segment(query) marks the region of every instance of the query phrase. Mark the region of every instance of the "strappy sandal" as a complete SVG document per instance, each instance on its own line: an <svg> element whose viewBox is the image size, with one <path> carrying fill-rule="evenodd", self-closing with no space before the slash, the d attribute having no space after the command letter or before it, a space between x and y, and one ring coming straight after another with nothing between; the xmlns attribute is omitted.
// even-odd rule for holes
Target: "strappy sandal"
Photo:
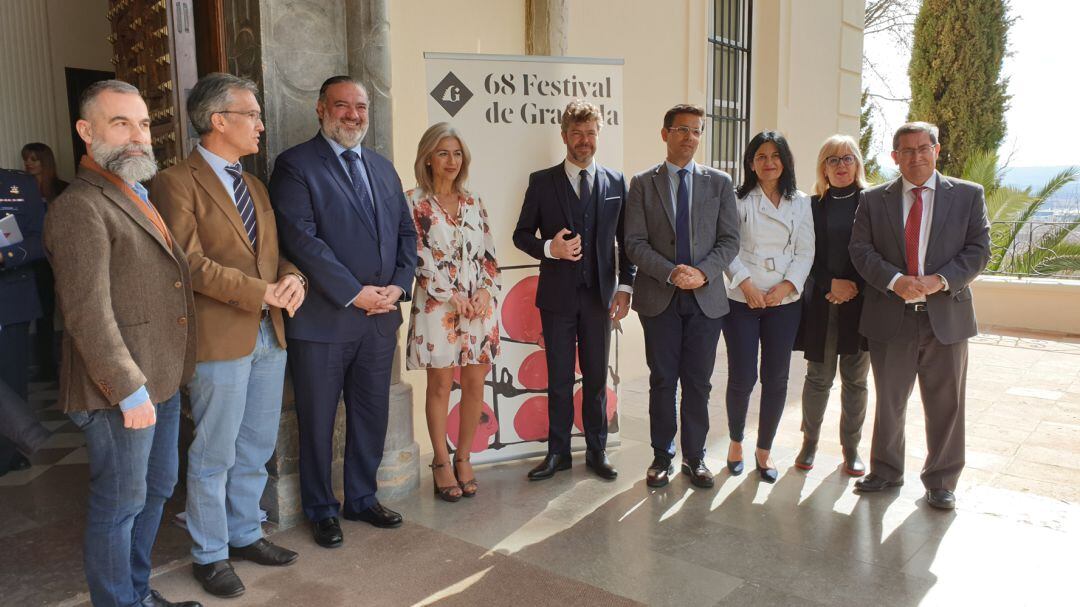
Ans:
<svg viewBox="0 0 1080 607"><path fill-rule="evenodd" d="M459 486L461 490L461 495L464 497L470 498L475 496L479 487L478 482L475 477L473 479L465 481L459 481ZM455 458L454 461L455 465L454 468L455 476L457 476L457 463L468 463L470 458L460 459Z"/></svg>
<svg viewBox="0 0 1080 607"><path fill-rule="evenodd" d="M444 501L452 503L460 500L463 494L460 485L440 486L438 485L434 475L435 470L439 468L448 467L452 466L451 462L435 463L429 465L433 472L433 478L434 494Z"/></svg>

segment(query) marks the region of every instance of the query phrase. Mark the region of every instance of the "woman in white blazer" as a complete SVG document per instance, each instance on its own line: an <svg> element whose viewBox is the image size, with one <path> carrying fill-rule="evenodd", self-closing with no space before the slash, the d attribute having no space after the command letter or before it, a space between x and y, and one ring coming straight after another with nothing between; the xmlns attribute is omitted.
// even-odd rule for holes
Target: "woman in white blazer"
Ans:
<svg viewBox="0 0 1080 607"><path fill-rule="evenodd" d="M796 189L793 157L786 139L776 131L764 131L750 141L743 159L744 179L737 191L737 207L741 222L739 254L727 269L730 311L723 319L723 333L727 347L728 375L726 398L730 441L727 462L728 470L736 476L743 471L742 443L750 395L758 379L760 343L761 395L755 463L761 479L772 484L778 477L777 471L769 456L785 403L791 355L801 316L800 297L812 265L815 252L815 237L809 197Z"/></svg>

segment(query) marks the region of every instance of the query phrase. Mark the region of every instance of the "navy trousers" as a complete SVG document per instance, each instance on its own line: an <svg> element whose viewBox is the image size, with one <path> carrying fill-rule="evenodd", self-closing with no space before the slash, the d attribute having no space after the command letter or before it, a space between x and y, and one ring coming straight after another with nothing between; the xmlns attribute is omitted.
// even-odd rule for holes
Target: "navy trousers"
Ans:
<svg viewBox="0 0 1080 607"><path fill-rule="evenodd" d="M371 325L370 332L359 340L341 343L325 343L294 339L288 339L288 366L292 374L299 430L299 462L302 506L305 514L312 522L338 515L341 507L333 492L332 473L334 428L339 399L344 396L346 423L344 455L344 509L348 512L360 512L376 504L377 471L382 459L388 420L389 393L396 335L383 336Z"/></svg>
<svg viewBox="0 0 1080 607"><path fill-rule="evenodd" d="M570 455L571 435L574 417L573 397L575 380L575 345L582 374L582 423L588 451L605 450L608 427L606 386L611 324L610 318L596 288L579 287L576 293L566 294L577 302L577 312L567 313L540 310L548 372L549 454Z"/></svg>
<svg viewBox="0 0 1080 607"><path fill-rule="evenodd" d="M646 357L650 372L649 408L651 444L656 456L671 459L676 453L674 440L678 427L676 405L676 387L681 384L682 397L678 412L682 422L681 443L684 458L703 458L709 425L708 402L712 386L710 380L714 367L717 348L722 326L722 318L710 318L703 313L692 292L678 290L665 310L656 316L640 318L643 327L646 347Z"/></svg>

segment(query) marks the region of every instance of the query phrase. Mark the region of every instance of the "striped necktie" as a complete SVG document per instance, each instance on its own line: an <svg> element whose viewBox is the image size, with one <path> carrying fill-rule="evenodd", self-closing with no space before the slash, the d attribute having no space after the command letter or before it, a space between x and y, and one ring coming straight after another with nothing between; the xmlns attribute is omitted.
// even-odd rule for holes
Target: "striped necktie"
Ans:
<svg viewBox="0 0 1080 607"><path fill-rule="evenodd" d="M225 166L226 171L233 177L233 198L243 224L253 248L256 243L256 219L252 199L243 178L243 171L240 163Z"/></svg>

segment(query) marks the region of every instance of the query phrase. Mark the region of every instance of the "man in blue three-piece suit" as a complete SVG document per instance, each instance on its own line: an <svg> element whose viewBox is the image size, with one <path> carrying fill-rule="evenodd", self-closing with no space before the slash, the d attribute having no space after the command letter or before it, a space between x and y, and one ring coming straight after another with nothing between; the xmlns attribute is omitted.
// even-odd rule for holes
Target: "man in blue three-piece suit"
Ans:
<svg viewBox="0 0 1080 607"><path fill-rule="evenodd" d="M570 443L574 412L573 406L575 345L578 351L582 378L582 420L586 443L586 466L606 481L616 478L617 472L606 456L607 427L606 382L612 321L622 320L629 310L635 271L622 246L623 212L626 190L623 174L598 165L594 159L603 116L594 104L574 100L566 107L561 122L562 138L568 152L565 161L531 175L513 239L516 246L541 262L536 304L540 311L548 371L548 452L544 460L527 474L530 480L543 480L571 467Z"/></svg>
<svg viewBox="0 0 1080 607"><path fill-rule="evenodd" d="M34 178L25 172L0 169L0 219L12 214L22 237L20 242L0 247L0 346L0 381L5 383L24 401L28 398L29 323L42 316L42 308L38 297L32 262L44 259L41 237L45 211L45 205ZM0 476L9 471L28 468L31 463L15 450L14 444L0 436ZM0 243L7 243L10 239L6 238ZM15 238L12 230L10 238Z"/></svg>
<svg viewBox="0 0 1080 607"><path fill-rule="evenodd" d="M323 82L316 109L322 129L311 139L278 155L270 183L270 197L277 216L280 243L285 253L309 279L310 291L303 307L285 325L298 419L302 511L312 521L315 542L326 548L341 546L343 539L338 517L340 507L345 519L364 521L379 527L397 527L403 517L381 505L376 498L376 475L382 456L388 419L389 392L397 329L403 320L397 302L408 300L417 260L416 233L397 172L387 159L360 145L368 127L368 94L363 84L347 76L335 76ZM332 483L332 441L338 400L343 391L347 421L344 463L344 507L335 499Z"/></svg>

